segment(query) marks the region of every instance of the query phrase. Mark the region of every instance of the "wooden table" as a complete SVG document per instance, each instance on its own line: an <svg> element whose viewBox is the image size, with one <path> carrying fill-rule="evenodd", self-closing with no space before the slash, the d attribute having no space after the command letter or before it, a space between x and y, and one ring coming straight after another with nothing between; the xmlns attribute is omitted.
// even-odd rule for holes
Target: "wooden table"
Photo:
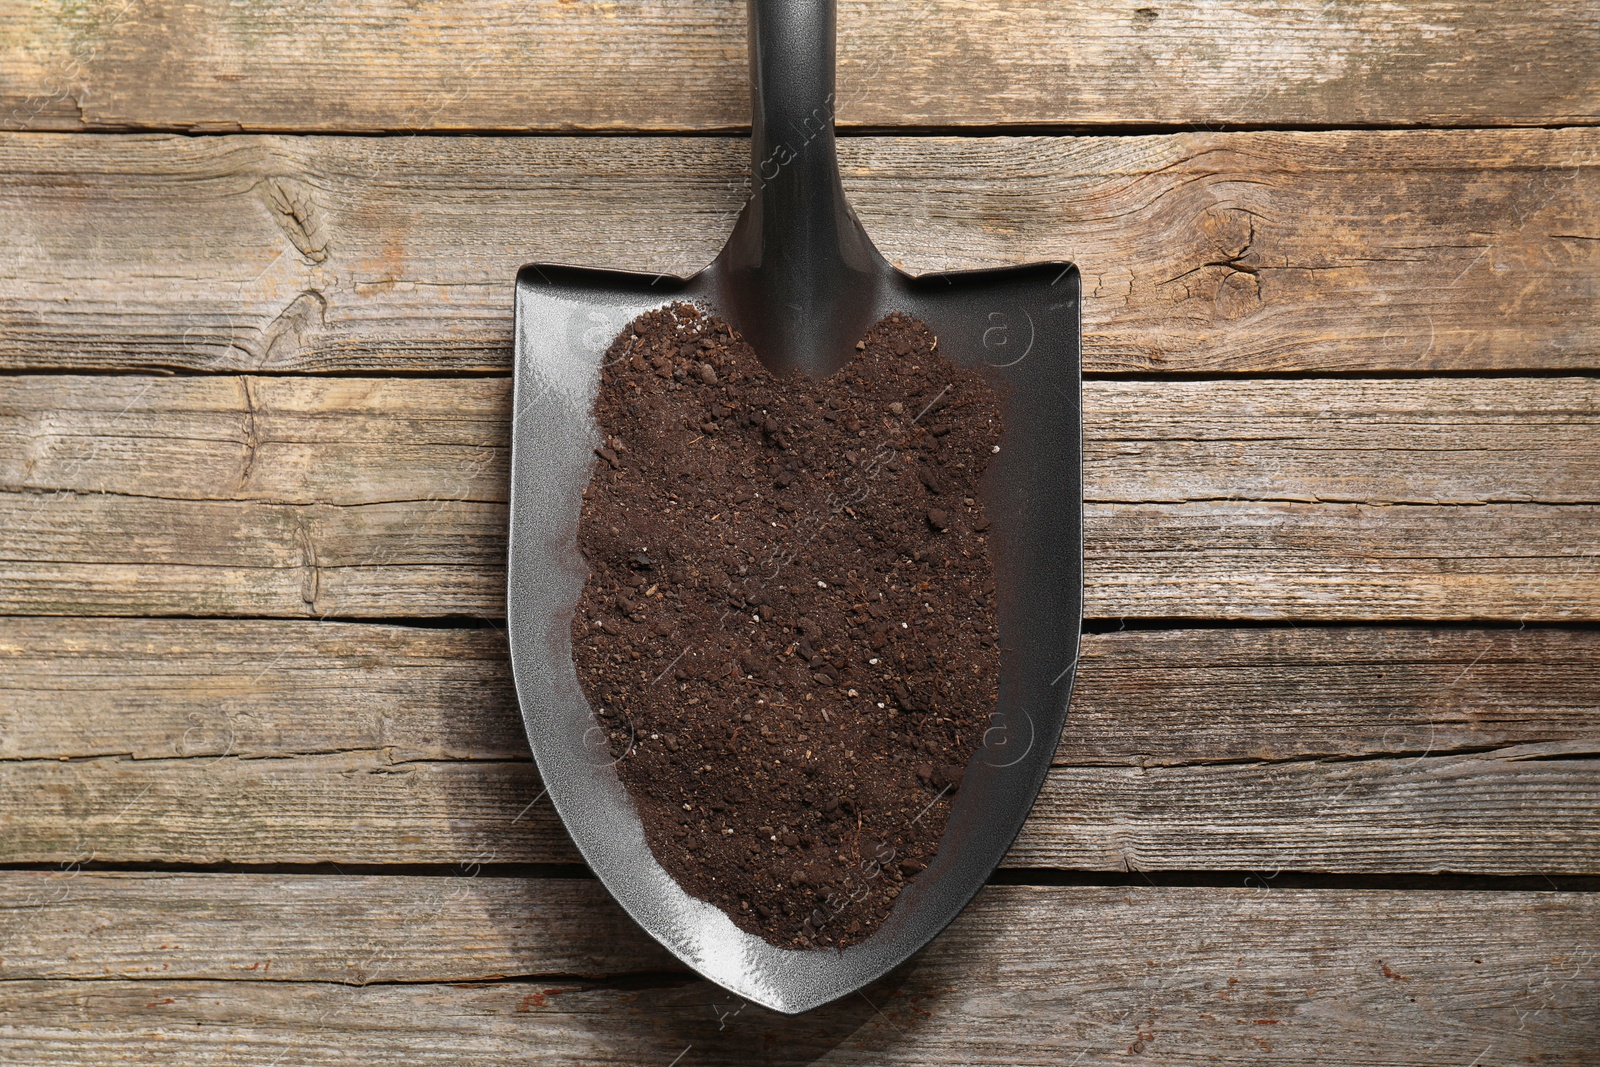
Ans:
<svg viewBox="0 0 1600 1067"><path fill-rule="evenodd" d="M1004 870L945 937L867 993L795 1020L744 1006L693 978L631 926L584 870L540 793L515 711L502 632L512 274L531 259L686 272L717 251L746 191L743 9L738 0L482 0L259 5L3 0L0 208L0 1062L23 1064L1103 1064L1600 1064L1600 62L1600 10L1591 2L1450 3L951 0L840 4L841 150L848 192L885 253L912 271L1071 257L1085 274L1088 615L1081 680L1050 782Z"/></svg>

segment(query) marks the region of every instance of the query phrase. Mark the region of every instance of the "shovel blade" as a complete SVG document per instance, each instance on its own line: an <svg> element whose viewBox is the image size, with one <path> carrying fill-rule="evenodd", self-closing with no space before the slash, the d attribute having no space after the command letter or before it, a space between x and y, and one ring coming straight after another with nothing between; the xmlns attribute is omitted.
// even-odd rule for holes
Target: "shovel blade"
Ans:
<svg viewBox="0 0 1600 1067"><path fill-rule="evenodd" d="M656 861L576 675L569 627L587 575L576 541L583 496L601 439L592 413L605 351L618 332L638 314L677 301L695 302L715 314L726 299L714 270L689 278L543 266L525 267L517 279L508 616L512 663L525 726L547 794L588 865L637 924L688 966L737 995L782 1013L800 1013L864 987L910 957L956 917L1001 862L1044 780L1063 724L1076 656L1081 612L1081 479L1078 273L1069 264L1056 264L911 278L884 264L879 313L901 310L925 321L939 339L939 352L961 364L987 366L1009 389L1000 454L990 462L990 512L1001 650L1000 696L982 746L969 764L936 858L900 894L889 920L873 936L840 952L783 949L743 931L713 905L689 896Z"/></svg>

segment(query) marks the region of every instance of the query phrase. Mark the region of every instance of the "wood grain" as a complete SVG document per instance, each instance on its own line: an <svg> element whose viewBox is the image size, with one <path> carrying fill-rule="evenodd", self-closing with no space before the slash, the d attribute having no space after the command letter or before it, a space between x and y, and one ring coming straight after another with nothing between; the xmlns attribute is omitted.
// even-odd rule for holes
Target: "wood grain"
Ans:
<svg viewBox="0 0 1600 1067"><path fill-rule="evenodd" d="M608 976L682 971L686 969L638 928L593 878L493 878L466 864L445 876L110 873L78 870L0 871L0 891L7 903L8 927L0 937L0 982L40 978L228 979L281 982L472 981L529 975L558 975L596 979Z"/></svg>
<svg viewBox="0 0 1600 1067"><path fill-rule="evenodd" d="M1364 1064L1587 1063L1595 1034L1597 900L1590 894L1056 887L992 887L929 949L860 996L790 1019L749 1007L667 965L592 884L544 880L42 874L4 875L8 899L43 900L24 911L4 962L7 1051L27 1063L184 1063L427 1064L556 1062L722 1064L1111 1064L1145 1053L1164 1063L1300 1064L1317 1059ZM528 977L517 982L484 981L500 973Z"/></svg>
<svg viewBox="0 0 1600 1067"><path fill-rule="evenodd" d="M237 620L9 618L0 620L0 760L54 760L118 755L137 760L220 757L275 758L339 751L379 751L395 761L528 759L502 632L331 622ZM1600 741L1600 637L1593 630L1341 627L1129 631L1085 635L1068 725L1055 757L1058 764L1145 767L1231 762L1455 754L1524 745Z"/></svg>
<svg viewBox="0 0 1600 1067"><path fill-rule="evenodd" d="M1089 381L1083 387L1085 499L1094 503L1182 503L1208 500L1392 504L1600 504L1600 379L1570 377L1523 379ZM504 502L509 481L510 379L311 378L235 375L177 377L30 375L0 378L0 491L52 494L132 493L168 499L347 505L436 500Z"/></svg>
<svg viewBox="0 0 1600 1067"><path fill-rule="evenodd" d="M1085 369L1099 373L1593 369L1600 365L1600 248L1592 207L1600 197L1600 131L1572 129L1220 134L1090 138L849 138L842 147L846 187L869 229L891 257L913 273L1070 258L1084 271ZM36 369L170 368L251 372L504 371L510 363L511 280L520 264L542 260L691 274L716 255L744 198L746 145L727 138L206 137L0 135L0 202L11 222L0 234L0 367Z"/></svg>
<svg viewBox="0 0 1600 1067"><path fill-rule="evenodd" d="M483 863L576 863L529 760L498 630L393 626L382 619L503 616L507 380L376 377L385 374L503 375L510 365L510 278L536 259L688 273L716 254L746 191L744 20L739 0L336 5L60 4L15 0L0 22L0 130L231 132L234 136L0 134L0 370L30 372L0 380L0 862L55 868L0 871L0 1060L33 1063L913 1063L1102 1064L1153 1053L1160 1063L1589 1064L1600 1041L1600 899L1584 893L991 887L933 947L861 996L793 1021L730 1002L643 937L592 880L486 878ZM1599 337L1600 19L1591 6L1531 0L1509 15L1447 1L1106 4L959 1L899 6L844 0L840 19L840 147L848 192L885 253L914 273L1070 257L1084 272L1085 369L1146 379L1088 383L1088 611L1097 618L1287 620L1291 625L1087 634L1071 718L1038 805L1005 864L1014 869L1214 871L1262 887L1282 872L1600 875L1600 636L1592 627L1512 629L1485 621L1600 620ZM435 864L456 877L89 872L86 864ZM1562 379L1249 380L1264 374L1568 372ZM717 137L297 137L289 134L463 132L717 133ZM1460 129L1160 133L1206 125Z"/></svg>
<svg viewBox="0 0 1600 1067"><path fill-rule="evenodd" d="M222 10L170 0L64 7L18 0L11 5L0 75L0 125L33 129L506 130L726 129L747 123L744 4L652 0L624 5L473 0L443 9L382 0L350 10L302 1ZM1600 81L1590 60L1600 48L1600 22L1587 5L1524 0L1511 18L1481 7L1429 0L1382 8L1354 2L1210 3L1176 0L1145 7L1097 2L995 4L970 0L886 6L853 0L839 10L839 121L848 126L1126 125L1147 123L1549 125L1592 121L1600 108Z"/></svg>
<svg viewBox="0 0 1600 1067"><path fill-rule="evenodd" d="M1411 757L1537 744L1594 743L1600 730L1600 640L1595 631L1388 628L1386 627L1175 630L1086 635L1066 730L1056 757L1059 764L1120 764L1144 767L1230 761L1292 761L1401 755Z"/></svg>
<svg viewBox="0 0 1600 1067"><path fill-rule="evenodd" d="M1087 614L1092 617L1585 620L1600 617L1600 570L1589 547L1600 519L1593 492L1600 393L1590 379L1495 381L1093 383L1088 396ZM505 381L421 381L29 376L15 380L0 421L0 600L8 613L330 617L503 616L507 397Z"/></svg>
<svg viewBox="0 0 1600 1067"><path fill-rule="evenodd" d="M1481 754L1343 763L1254 763L1199 767L1132 769L1055 769L1006 861L1008 865L1103 870L1193 869L1198 866L1271 872L1290 870L1350 872L1600 873L1600 774L1591 758L1600 752L1592 742L1522 746Z"/></svg>
<svg viewBox="0 0 1600 1067"><path fill-rule="evenodd" d="M1600 565L1590 549L1600 516L1597 506L1496 505L1480 508L1289 504L1209 501L1181 505L1086 505L1085 612L1088 618L1231 619L1334 621L1438 620L1591 621L1600 618ZM131 496L3 494L5 560L0 561L0 604L11 614L257 616L363 618L462 616L503 619L506 506L469 501L421 500L350 506L146 499Z"/></svg>
<svg viewBox="0 0 1600 1067"><path fill-rule="evenodd" d="M138 760L178 757L276 757L358 749L389 752L399 761L459 759L517 760L531 758L514 696L504 632L349 623L245 620L0 618L0 760L122 755ZM1523 704L1560 705L1560 683ZM1583 653L1580 644L1557 659Z"/></svg>
<svg viewBox="0 0 1600 1067"><path fill-rule="evenodd" d="M1600 861L1597 764L1595 635L1590 631L1326 629L1142 632L1090 635L1057 768L1009 864L1097 869L1592 872ZM1 862L571 862L577 858L540 795L521 735L500 633L353 624L209 620L10 620L0 625L6 711L0 718Z"/></svg>
<svg viewBox="0 0 1600 1067"><path fill-rule="evenodd" d="M1006 863L1010 866L1103 870L1193 870L1600 874L1600 748L1590 739L1453 755L1338 762L1235 763L1141 768L1092 766L1055 768ZM15 863L571 863L579 859L550 808L530 763L522 761L399 761L385 751L360 750L276 759L211 758L0 761L0 862Z"/></svg>

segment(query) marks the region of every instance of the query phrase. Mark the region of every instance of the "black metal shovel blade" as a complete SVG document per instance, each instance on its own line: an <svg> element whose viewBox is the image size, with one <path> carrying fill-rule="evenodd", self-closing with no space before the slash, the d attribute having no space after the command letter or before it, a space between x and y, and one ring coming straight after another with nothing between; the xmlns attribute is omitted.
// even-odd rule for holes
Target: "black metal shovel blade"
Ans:
<svg viewBox="0 0 1600 1067"><path fill-rule="evenodd" d="M911 277L884 261L857 222L839 183L832 126L833 0L751 0L754 192L719 259L691 278L552 266L526 266L517 277L508 611L512 661L526 731L547 793L586 862L635 921L689 967L736 994L783 1013L803 1012L863 987L910 957L956 917L1003 859L1043 784L1062 728L1076 660L1081 616L1082 524L1079 275L1065 263ZM569 627L587 575L577 544L578 520L600 437L593 415L604 351L638 314L677 301L693 302L731 322L772 369L823 376L843 364L867 326L892 310L908 313L929 325L947 359L988 368L1007 388L1000 453L991 463L986 497L1001 649L1000 694L981 748L969 764L934 862L905 885L886 924L866 940L840 951L783 949L743 931L715 906L688 895L656 861L576 676Z"/></svg>

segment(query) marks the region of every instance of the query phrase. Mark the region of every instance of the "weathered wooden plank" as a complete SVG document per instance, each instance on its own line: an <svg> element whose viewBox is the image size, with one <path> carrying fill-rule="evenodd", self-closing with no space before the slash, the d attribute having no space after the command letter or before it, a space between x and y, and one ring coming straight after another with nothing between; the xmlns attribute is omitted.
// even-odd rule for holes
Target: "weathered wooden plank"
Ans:
<svg viewBox="0 0 1600 1067"><path fill-rule="evenodd" d="M1090 870L1166 869L1297 870L1347 872L1600 873L1600 765L1591 739L1457 755L1333 762L1255 762L1143 768L1091 766L1055 768L1007 864ZM383 751L360 750L278 759L213 758L0 761L0 862L371 863L577 862L578 857L550 809L530 763L505 761L397 761Z"/></svg>
<svg viewBox="0 0 1600 1067"><path fill-rule="evenodd" d="M1141 766L1241 760L1281 761L1405 754L1415 756L1536 744L1597 741L1600 719L1600 634L1591 631L1353 628L1173 630L1086 635L1067 726L1056 758L1060 764L1120 763Z"/></svg>
<svg viewBox="0 0 1600 1067"><path fill-rule="evenodd" d="M1471 508L1292 504L1209 501L1172 505L1086 505L1085 610L1090 618L1295 619L1323 621L1412 619L1585 621L1600 618L1600 559L1591 551L1600 507L1505 504ZM129 495L1 494L4 561L0 559L0 602L10 614L177 615L385 618L453 615L504 618L505 505L456 500L419 500L349 506L148 499Z"/></svg>
<svg viewBox="0 0 1600 1067"><path fill-rule="evenodd" d="M842 146L846 185L867 226L889 255L911 271L962 269L1053 258L1073 258L1084 271L1085 368L1096 372L1594 368L1600 348L1600 245L1592 223L1600 189L1600 131L1571 129L1217 134L1096 138L848 138ZM185 368L211 371L502 370L510 363L510 279L523 262L543 260L685 273L700 268L721 246L745 195L746 144L727 138L349 138L0 135L0 202L11 222L0 234L0 365L15 368Z"/></svg>
<svg viewBox="0 0 1600 1067"><path fill-rule="evenodd" d="M1090 616L1346 619L1592 619L1600 616L1600 570L1592 553L1597 389L1589 379L1495 381L1096 383L1091 387L1086 591ZM27 377L16 382L0 422L1 601L13 613L345 616L502 615L505 512L506 387L504 381L314 381L222 377L184 380ZM1427 504L1435 500L1488 504L1469 508Z"/></svg>
<svg viewBox="0 0 1600 1067"><path fill-rule="evenodd" d="M1481 508L1335 506L1197 503L1180 505L1088 505L1085 509L1085 612L1090 616L1133 616L1123 608L1138 603L1140 615L1182 618L1293 618L1378 621L1397 618L1594 620L1590 596L1600 592L1600 558L1592 554L1593 532L1600 527L1600 508L1497 505Z"/></svg>
<svg viewBox="0 0 1600 1067"><path fill-rule="evenodd" d="M1600 873L1600 772L1591 758L1600 752L1593 742L1521 746L1482 754L1338 763L1251 763L1201 767L1056 769L1006 862L1010 865L1123 870L1175 869L1200 865L1252 870L1387 871L1510 873ZM1219 850L1228 857L1220 864L1207 859Z"/></svg>
<svg viewBox="0 0 1600 1067"><path fill-rule="evenodd" d="M1223 867L1233 869L1591 871L1600 860L1595 763L1570 757L1598 751L1594 641L1591 631L1320 630L1092 634L1057 770L1009 863L1098 869ZM245 862L567 862L577 859L543 803L521 739L499 633L338 624L157 620L9 620L0 641L7 652L0 774L14 806L0 812L4 858L13 862L118 861ZM1403 756L1328 764L1317 758Z"/></svg>
<svg viewBox="0 0 1600 1067"><path fill-rule="evenodd" d="M1389 504L1600 503L1600 379L1570 376L1557 379L1090 381L1084 387L1086 500L1099 503L1173 503L1211 499ZM368 504L402 500L504 501L509 480L510 379L307 378L221 375L179 377L32 375L0 379L0 491L125 493L193 500L246 500L298 504Z"/></svg>
<svg viewBox="0 0 1600 1067"><path fill-rule="evenodd" d="M541 886L531 901L526 883L485 879L239 879L101 879L91 888L79 874L65 891L84 894L38 910L5 964L8 973L82 974L97 981L39 978L4 982L8 1010L1 1024L9 1054L26 1063L291 1063L322 1064L412 1063L793 1064L1111 1064L1148 1052L1164 1063L1451 1065L1470 1063L1587 1063L1600 1025L1594 1016L1597 901L1590 894L992 887L931 947L865 993L797 1018L783 1018L740 1002L676 971L606 983L536 969L587 952L638 968L657 951L637 932L604 946L577 922L564 931L567 945L546 945L547 914L517 919L519 906L564 913L586 896L601 930L623 923L595 886ZM208 885L262 918L224 921L203 896ZM320 940L287 928L297 911L331 923ZM536 977L516 982L439 981L503 971ZM461 895L435 907L438 892Z"/></svg>
<svg viewBox="0 0 1600 1067"><path fill-rule="evenodd" d="M272 757L358 750L381 751L396 760L526 760L528 751L517 712L503 632L329 622L236 620L0 618L0 759ZM1536 744L1600 741L1600 635L1591 630L1305 627L1136 631L1085 635L1069 722L1056 756L1058 764L1148 766L1455 753Z"/></svg>
<svg viewBox="0 0 1600 1067"><path fill-rule="evenodd" d="M359 749L390 752L397 760L528 759L529 751L511 682L505 637L501 631L418 628L377 624L243 620L0 618L0 759L22 759L122 755L137 759L216 756L273 757ZM1530 679L1541 694L1518 704L1557 705L1568 699ZM1569 661L1581 648L1552 654Z"/></svg>
<svg viewBox="0 0 1600 1067"><path fill-rule="evenodd" d="M88 8L13 3L0 72L0 123L9 128L102 129L130 128L342 130L723 129L747 122L744 5L736 0L702 3L662 0L618 6L478 0L426 11L392 0L350 10L303 2L234 9L134 0ZM857 0L839 5L839 114L846 126L1195 123L1547 125L1591 121L1600 109L1600 82L1590 61L1600 46L1600 21L1587 5L1527 0L1510 16L1472 5L1426 0L1382 8L1354 2L1211 3L1183 0L1136 8L1099 2L1001 4L979 0L886 7Z"/></svg>
<svg viewBox="0 0 1600 1067"><path fill-rule="evenodd" d="M9 920L0 936L0 983L33 978L164 978L366 983L376 981L468 981L527 975L560 975L590 978L683 970L680 964L639 930L593 878L492 878L465 864L451 875L435 877L128 873L87 872L74 868L51 871L0 871L0 894Z"/></svg>
<svg viewBox="0 0 1600 1067"><path fill-rule="evenodd" d="M118 862L238 863L579 862L580 858L551 811L529 761L394 761L380 751L361 750L281 759L217 759L34 761L0 763L5 790L0 809L0 862Z"/></svg>

